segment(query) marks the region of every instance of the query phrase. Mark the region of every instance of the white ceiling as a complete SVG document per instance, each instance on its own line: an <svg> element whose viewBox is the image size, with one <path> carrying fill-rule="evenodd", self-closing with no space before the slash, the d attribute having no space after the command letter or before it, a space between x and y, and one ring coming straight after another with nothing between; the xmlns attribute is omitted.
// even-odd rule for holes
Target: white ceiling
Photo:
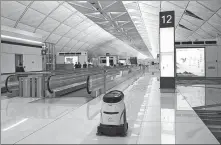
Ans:
<svg viewBox="0 0 221 145"><path fill-rule="evenodd" d="M127 52L127 56L136 56L140 53L128 45L122 45L122 42L118 39L104 30L92 21L79 12L65 1L1 1L1 25L3 25L27 31L40 34L43 36L43 41L53 43L55 44L56 52L67 52L88 51L96 56L102 52L102 55L109 51L111 54L124 55L122 52ZM116 44L117 50L113 49ZM100 51L104 49L106 51Z"/></svg>
<svg viewBox="0 0 221 145"><path fill-rule="evenodd" d="M138 50L150 58L151 54L154 58L159 51L159 12L161 11L174 10L176 17L176 40L191 40L214 39L221 34L221 0L193 1L122 1L99 1L92 0L79 2L68 1L69 3L62 1L1 1L1 25L7 26L31 32L41 34L43 37L43 41L54 43L56 47L56 52L66 52L89 51L90 54L97 55L108 53L120 55L137 56L142 54L138 52ZM185 11L190 12L202 19L196 19L193 15L185 13ZM94 5L90 3L94 1Z"/></svg>
<svg viewBox="0 0 221 145"><path fill-rule="evenodd" d="M144 32L139 34L142 36L148 36L149 41L144 40L147 44L150 43L148 48L151 52L154 57L159 53L159 11L175 11L175 31L176 41L184 41L193 40L191 41L206 39L216 39L217 35L221 34L221 0L209 0L207 1L123 1L124 4L133 21L138 23L142 29L140 29ZM192 16L186 15L184 12L187 10L203 19L201 20L196 18ZM138 17L134 17L135 14ZM136 27L138 25L135 23Z"/></svg>

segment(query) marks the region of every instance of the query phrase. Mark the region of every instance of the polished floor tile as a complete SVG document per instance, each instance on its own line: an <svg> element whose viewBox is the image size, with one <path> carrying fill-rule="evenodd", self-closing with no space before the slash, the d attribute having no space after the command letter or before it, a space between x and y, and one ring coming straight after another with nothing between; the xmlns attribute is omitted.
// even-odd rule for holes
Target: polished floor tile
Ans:
<svg viewBox="0 0 221 145"><path fill-rule="evenodd" d="M20 118L20 117L15 120L8 120L8 122L2 123L1 126L1 143L6 144L13 144L21 140L31 134L40 129L46 125L50 124L53 120L51 119L40 119L24 118ZM31 142L29 143L33 143L35 142Z"/></svg>
<svg viewBox="0 0 221 145"><path fill-rule="evenodd" d="M176 128L176 143L179 144L184 144L182 143L189 144L219 144L219 143L216 139L208 129L202 122L202 124L188 123L176 123L175 130Z"/></svg>
<svg viewBox="0 0 221 145"><path fill-rule="evenodd" d="M100 122L100 112L102 96L100 96L86 103L82 99L80 104L74 102L72 107L71 105L71 101L75 101L79 98L57 98L46 100L25 100L15 103L11 103L2 111L2 143L33 144L176 144L174 143L181 144L220 144L197 115L191 107L203 104L205 104L205 93L202 95L205 90L199 89L189 86L188 87L180 86L179 85L177 93L161 93L159 89L159 79L154 75L145 74L131 85L125 89L128 84L122 84L118 87L124 92L127 115L127 120L129 124L128 135L125 137L120 137L96 136L97 127ZM19 133L21 129L24 133L23 134ZM116 85L113 89L117 89Z"/></svg>

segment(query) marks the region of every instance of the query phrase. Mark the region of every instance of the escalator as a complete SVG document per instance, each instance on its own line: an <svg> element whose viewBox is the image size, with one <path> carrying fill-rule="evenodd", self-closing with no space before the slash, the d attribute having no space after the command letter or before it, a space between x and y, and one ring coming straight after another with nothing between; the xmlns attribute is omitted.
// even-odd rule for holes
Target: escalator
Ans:
<svg viewBox="0 0 221 145"><path fill-rule="evenodd" d="M220 107L221 109L221 104L218 104L214 105L202 106L193 108L194 110L204 123L212 133L217 139L219 142L220 144L221 142L221 111Z"/></svg>

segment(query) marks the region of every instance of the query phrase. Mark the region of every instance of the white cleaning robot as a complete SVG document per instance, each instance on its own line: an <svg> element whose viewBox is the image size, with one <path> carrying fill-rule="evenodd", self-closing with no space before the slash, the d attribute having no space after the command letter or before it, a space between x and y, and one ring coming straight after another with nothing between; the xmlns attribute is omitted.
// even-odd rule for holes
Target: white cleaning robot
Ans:
<svg viewBox="0 0 221 145"><path fill-rule="evenodd" d="M103 100L102 106L100 114L101 114L100 119L100 124L97 129L97 135L120 136L125 136L127 135L128 125L126 117L126 110L124 100L124 95L121 91L115 90L104 95Z"/></svg>

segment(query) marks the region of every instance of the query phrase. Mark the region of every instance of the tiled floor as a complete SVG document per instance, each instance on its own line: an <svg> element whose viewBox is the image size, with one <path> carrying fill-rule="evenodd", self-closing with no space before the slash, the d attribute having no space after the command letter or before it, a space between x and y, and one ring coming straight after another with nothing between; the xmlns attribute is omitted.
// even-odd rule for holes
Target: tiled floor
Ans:
<svg viewBox="0 0 221 145"><path fill-rule="evenodd" d="M100 118L99 110L101 106L101 96L75 109L74 106L58 106L52 102L48 106L36 100L37 103L28 103L28 100L18 101L9 105L5 102L1 102L6 106L1 109L2 116L1 130L1 139L2 143L31 144L90 144L172 144L176 143L181 144L193 143L204 144L220 144L192 109L191 105L201 105L205 101L201 101L202 97L200 96L193 98L190 94L195 92L180 89L177 93L160 93L159 86L159 82L155 76L146 75L138 79L135 83L124 90L126 107L127 107L127 119L129 124L129 128L127 137L118 137L96 136L97 127ZM194 102L196 98L200 102ZM19 106L24 110L18 110ZM183 97L183 93L186 93L185 97ZM22 116L21 111L25 111ZM193 95L196 96L197 92Z"/></svg>

